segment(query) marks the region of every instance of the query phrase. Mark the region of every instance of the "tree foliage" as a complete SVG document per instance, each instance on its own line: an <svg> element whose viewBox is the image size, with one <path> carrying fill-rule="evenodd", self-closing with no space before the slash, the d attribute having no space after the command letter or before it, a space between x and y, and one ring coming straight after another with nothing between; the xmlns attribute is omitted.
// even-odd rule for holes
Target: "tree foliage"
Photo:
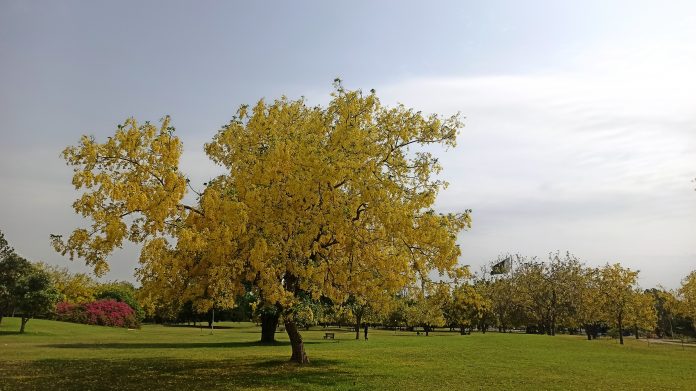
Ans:
<svg viewBox="0 0 696 391"><path fill-rule="evenodd" d="M30 262L13 252L12 252L0 259L0 322L3 316L13 312L18 307L19 295L22 288L22 283L27 275L32 272L32 266Z"/></svg>
<svg viewBox="0 0 696 391"><path fill-rule="evenodd" d="M486 325L481 323L491 311L491 302L478 292L475 285L465 283L455 286L448 301L445 306L445 317L450 325L460 328L460 331L463 335L467 329L470 330L481 324L481 330L485 332Z"/></svg>
<svg viewBox="0 0 696 391"><path fill-rule="evenodd" d="M21 320L20 333L24 333L27 322L32 318L38 315L49 313L52 311L59 297L58 291L53 287L50 275L45 271L35 265L31 265L25 274L20 275L17 281L13 291L15 309L21 314Z"/></svg>
<svg viewBox="0 0 696 391"><path fill-rule="evenodd" d="M626 314L626 324L632 327L635 337L639 338L640 332L653 333L657 324L658 319L654 297L650 292L635 288L628 305L628 310Z"/></svg>
<svg viewBox="0 0 696 391"><path fill-rule="evenodd" d="M87 303L94 300L97 292L99 288L99 284L89 275L84 273L71 273L67 268L63 267L48 265L44 263L37 264L50 275L53 285L59 293L59 301L75 304Z"/></svg>
<svg viewBox="0 0 696 391"><path fill-rule="evenodd" d="M607 265L599 269L600 284L599 287L601 305L606 314L606 319L610 325L618 330L620 342L623 345L623 333L626 323L626 319L630 311L630 307L635 295L634 289L637 281L638 272L623 267L618 263L611 265Z"/></svg>
<svg viewBox="0 0 696 391"><path fill-rule="evenodd" d="M382 106L374 91L368 94L344 89L338 81L328 107L309 107L304 100L279 99L269 103L262 100L252 107L241 106L232 120L222 128L204 150L214 162L226 168L227 173L208 182L193 206L182 203L188 181L178 168L181 145L166 117L160 127L130 119L104 144L85 136L77 146L67 148L62 155L75 169L73 185L84 194L73 204L75 211L92 220L92 226L75 230L67 240L53 235L53 246L63 254L84 259L99 274L107 269L109 254L126 240L143 243L139 275L144 282L208 306L230 304L251 284L262 302L280 308L293 346L293 361L308 361L293 316L303 297L324 298L343 303L350 295L366 296L373 290L393 293L434 270L444 274L454 271L460 249L455 245L456 233L470 225L469 213L441 215L431 209L437 194L446 184L435 176L442 169L436 157L424 148L432 145L455 146L457 131L462 125L458 117L428 116L400 105L392 108Z"/></svg>
<svg viewBox="0 0 696 391"><path fill-rule="evenodd" d="M2 260L14 253L14 249L10 246L8 242L4 236L4 234L0 229L0 260Z"/></svg>
<svg viewBox="0 0 696 391"><path fill-rule="evenodd" d="M682 282L682 284L679 290L679 295L683 298L682 307L682 311L685 315L691 319L694 328L696 329L696 270L690 273Z"/></svg>

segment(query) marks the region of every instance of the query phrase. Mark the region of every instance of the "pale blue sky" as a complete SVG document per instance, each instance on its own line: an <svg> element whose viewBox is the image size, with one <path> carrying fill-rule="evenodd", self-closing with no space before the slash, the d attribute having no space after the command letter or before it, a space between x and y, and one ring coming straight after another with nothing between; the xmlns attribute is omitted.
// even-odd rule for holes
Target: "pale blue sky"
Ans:
<svg viewBox="0 0 696 391"><path fill-rule="evenodd" d="M69 207L76 194L70 184L70 172L57 155L86 132L105 139L126 116L155 121L169 113L186 146L183 167L198 184L212 176L217 169L205 160L200 147L231 117L237 105L286 94L292 97L307 96L311 103L326 102L335 76L341 76L348 88L376 88L384 103L402 102L418 109L445 114L461 111L466 118L457 149L444 153L445 177L452 183L437 202L442 211L474 210L474 228L461 235L462 262L477 267L508 251L543 257L550 251L570 250L592 265L618 261L642 271L642 284L647 287L661 283L673 288L696 264L696 184L689 181L696 175L696 2L584 1L386 2L248 2L37 2L0 0L0 228L20 253L29 258L85 270L79 262L71 263L50 250L48 234L65 232L82 223ZM113 256L112 269L107 278L132 279L138 253L131 247Z"/></svg>

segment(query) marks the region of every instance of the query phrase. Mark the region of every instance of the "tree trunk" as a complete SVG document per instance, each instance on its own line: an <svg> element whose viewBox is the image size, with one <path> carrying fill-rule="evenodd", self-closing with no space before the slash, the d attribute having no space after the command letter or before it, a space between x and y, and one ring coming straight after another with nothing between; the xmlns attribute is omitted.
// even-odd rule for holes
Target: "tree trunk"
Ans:
<svg viewBox="0 0 696 391"><path fill-rule="evenodd" d="M669 319L670 329L670 338L674 338L673 327L673 323L671 318L671 317L667 319Z"/></svg>
<svg viewBox="0 0 696 391"><path fill-rule="evenodd" d="M359 340L360 332L361 316L356 315L356 319L355 330L356 334L355 339L358 340Z"/></svg>
<svg viewBox="0 0 696 391"><path fill-rule="evenodd" d="M279 320L279 313L270 313L264 312L261 316L261 322L262 320L261 329L261 343L276 343L275 334Z"/></svg>
<svg viewBox="0 0 696 391"><path fill-rule="evenodd" d="M210 332L212 335L214 328L214 324L215 314L214 307L212 310L212 314L209 326L210 328Z"/></svg>
<svg viewBox="0 0 696 391"><path fill-rule="evenodd" d="M2 322L3 314L0 313L0 325Z"/></svg>
<svg viewBox="0 0 696 391"><path fill-rule="evenodd" d="M424 329L426 337L429 336L430 327L428 326L424 326Z"/></svg>
<svg viewBox="0 0 696 391"><path fill-rule="evenodd" d="M293 321L286 318L285 321L285 327L291 343L292 351L292 355L290 361L300 364L305 364L310 363L305 351L302 337L298 330L296 325Z"/></svg>
<svg viewBox="0 0 696 391"><path fill-rule="evenodd" d="M26 324L29 320L31 318L27 318L23 317L21 318L20 333L24 333L25 332L25 328Z"/></svg>
<svg viewBox="0 0 696 391"><path fill-rule="evenodd" d="M635 338L638 339L639 339L639 330L637 325L635 325Z"/></svg>
<svg viewBox="0 0 696 391"><path fill-rule="evenodd" d="M623 345L624 343L623 337L623 333L622 316L620 315L619 314L618 321L619 334L620 340L620 344Z"/></svg>

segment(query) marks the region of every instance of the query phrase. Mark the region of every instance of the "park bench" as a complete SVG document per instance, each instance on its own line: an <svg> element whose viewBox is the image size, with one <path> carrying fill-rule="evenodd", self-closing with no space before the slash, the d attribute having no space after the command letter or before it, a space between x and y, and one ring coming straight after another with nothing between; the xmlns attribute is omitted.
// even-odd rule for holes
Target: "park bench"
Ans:
<svg viewBox="0 0 696 391"><path fill-rule="evenodd" d="M326 339L331 339L333 340L335 336L335 334L331 332L327 332L327 334L326 332L323 338Z"/></svg>

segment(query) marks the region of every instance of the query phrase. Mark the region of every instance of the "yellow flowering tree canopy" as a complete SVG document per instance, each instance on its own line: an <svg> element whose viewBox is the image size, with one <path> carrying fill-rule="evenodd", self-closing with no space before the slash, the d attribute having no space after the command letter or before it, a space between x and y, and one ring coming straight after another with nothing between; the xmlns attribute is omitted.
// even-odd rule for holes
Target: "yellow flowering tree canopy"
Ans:
<svg viewBox="0 0 696 391"><path fill-rule="evenodd" d="M88 229L76 229L67 240L54 235L53 244L60 253L82 258L98 272L106 271L108 255L125 240L143 243L139 276L143 282L185 297L207 298L209 306L230 303L250 285L265 304L277 305L283 315L293 346L293 361L307 362L302 342L292 318L292 309L302 297L327 298L341 304L351 295L368 297L378 290L380 295L395 292L417 279L425 279L434 269L445 276L455 272L459 250L455 243L458 232L470 225L469 210L459 214L440 214L431 209L437 194L447 184L436 177L442 168L428 146L454 147L461 123L458 117L428 116L400 105L392 108L382 106L375 92L347 91L337 82L328 107L310 106L303 100L281 98L273 102L259 101L255 106L241 106L231 121L204 147L211 160L225 168L227 173L209 182L194 206L182 204L188 180L177 168L182 148L166 117L160 127L129 120L106 143L84 136L79 145L65 149L64 157L75 169L73 184L85 193L73 204L76 211L94 222Z"/></svg>
<svg viewBox="0 0 696 391"><path fill-rule="evenodd" d="M79 144L65 149L62 154L68 164L74 166L73 184L77 190L83 190L82 195L72 204L75 211L93 222L89 228L76 229L65 242L61 236L51 235L54 248L62 254L84 259L87 264L93 266L96 274L100 275L108 270L108 256L127 239L138 243L146 238L171 232L170 225L180 214L179 204L186 191L185 177L177 169L182 148L179 139L174 136L167 116L159 128L149 123L139 126L135 119L129 119L104 143L98 143L93 137L83 136Z"/></svg>

